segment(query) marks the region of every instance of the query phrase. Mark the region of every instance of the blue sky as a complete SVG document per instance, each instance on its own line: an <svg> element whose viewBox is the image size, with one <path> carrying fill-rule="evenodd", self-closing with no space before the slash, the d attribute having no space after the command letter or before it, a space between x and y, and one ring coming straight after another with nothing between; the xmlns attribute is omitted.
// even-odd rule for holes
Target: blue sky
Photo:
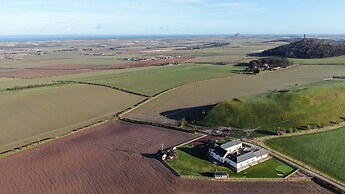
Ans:
<svg viewBox="0 0 345 194"><path fill-rule="evenodd" d="M345 0L232 0L0 0L0 35L29 35L74 34L231 34L239 32L245 34L345 34L345 26L344 22L345 16Z"/></svg>

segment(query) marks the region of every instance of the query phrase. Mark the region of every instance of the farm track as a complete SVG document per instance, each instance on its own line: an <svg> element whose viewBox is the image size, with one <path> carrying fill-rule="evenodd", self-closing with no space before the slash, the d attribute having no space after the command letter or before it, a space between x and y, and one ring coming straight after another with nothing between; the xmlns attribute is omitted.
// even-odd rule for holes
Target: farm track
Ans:
<svg viewBox="0 0 345 194"><path fill-rule="evenodd" d="M89 82L71 81L57 81L57 82L62 84L65 83L71 83L87 85L91 85L104 87L109 88L123 92L131 94L140 96L145 97L150 97L150 96L143 94L128 90L118 87L110 86L102 84L98 84Z"/></svg>
<svg viewBox="0 0 345 194"><path fill-rule="evenodd" d="M170 147L193 138L193 135L156 127L138 125L114 121L57 140L14 155L9 156L0 160L0 169L2 173L0 180L0 193L255 193L328 193L325 190L311 183L290 181L272 182L223 182L185 179L176 177L161 163L153 155L160 147L163 142L165 147Z"/></svg>

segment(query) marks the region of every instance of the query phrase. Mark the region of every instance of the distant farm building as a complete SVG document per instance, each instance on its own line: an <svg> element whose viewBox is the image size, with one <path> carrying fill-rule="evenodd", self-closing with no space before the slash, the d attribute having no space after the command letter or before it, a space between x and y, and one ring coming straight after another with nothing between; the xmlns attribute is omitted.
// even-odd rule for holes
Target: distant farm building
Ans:
<svg viewBox="0 0 345 194"><path fill-rule="evenodd" d="M209 155L214 159L221 163L229 165L229 166L237 172L238 172L242 171L263 161L267 160L269 156L267 151L265 149L257 147L253 147L243 143L241 140L235 140L221 145L217 145L217 144L213 147L209 149Z"/></svg>

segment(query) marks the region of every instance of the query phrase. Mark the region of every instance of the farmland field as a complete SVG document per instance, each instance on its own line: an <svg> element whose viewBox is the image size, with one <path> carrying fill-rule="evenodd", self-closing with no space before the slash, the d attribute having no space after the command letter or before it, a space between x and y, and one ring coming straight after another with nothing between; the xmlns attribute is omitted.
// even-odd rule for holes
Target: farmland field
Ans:
<svg viewBox="0 0 345 194"><path fill-rule="evenodd" d="M6 90L6 88L12 88L18 86L22 87L25 86L39 84L47 84L52 83L55 81L61 81L72 80L84 77L97 76L113 73L127 71L127 70L123 69L125 70L120 69L122 70L117 70L97 71L87 72L76 74L72 74L55 76L47 77L32 79L9 78L1 78L0 81L0 91Z"/></svg>
<svg viewBox="0 0 345 194"><path fill-rule="evenodd" d="M345 56L340 56L338 57L323 58L319 59L289 59L292 60L294 63L299 64L316 65L328 65L326 64L333 65L345 65Z"/></svg>
<svg viewBox="0 0 345 194"><path fill-rule="evenodd" d="M116 64L125 63L125 61L116 57L106 56L88 56L76 53L75 54L63 53L60 54L56 53L50 53L49 55L43 56L26 57L20 60L3 60L0 64L0 68L16 68L20 69L27 68L34 68L54 66L58 65L62 65L65 67L77 65L81 65L85 67L89 67L95 65L112 65Z"/></svg>
<svg viewBox="0 0 345 194"><path fill-rule="evenodd" d="M314 66L298 66L276 72L272 72L261 74L255 76L249 75L238 75L230 77L192 83L169 92L153 100L130 113L127 116L138 119L143 119L158 122L165 122L164 114L167 118L166 122L174 124L180 119L191 113L195 107L198 107L218 103L225 100L246 96L261 94L269 90L290 88L295 86L296 84L303 85L321 81L323 79L331 77L335 75L345 75L345 66L316 65Z"/></svg>
<svg viewBox="0 0 345 194"><path fill-rule="evenodd" d="M195 63L218 63L216 62L232 63L239 62L245 58L247 54L253 53L267 49L268 49L285 44L281 42L269 43L264 43L258 40L253 40L249 43L244 41L238 40L234 40L234 43L233 43L229 46L218 48L203 49L190 54L190 56L195 57L195 58L188 60L188 62Z"/></svg>
<svg viewBox="0 0 345 194"><path fill-rule="evenodd" d="M227 168L217 166L217 170L227 170L232 177L237 177L236 181L214 181L204 180L205 176L211 177L215 169L211 163L205 160L205 155L199 155L191 159L190 155L197 146L192 147L184 146L178 150L183 164L178 161L173 165L184 174L200 176L190 178L175 176L167 165L156 158L156 151L162 147L167 148L195 138L199 135L163 128L118 121L116 113L136 107L138 108L124 117L139 119L145 122L155 121L166 124L177 124L181 118L198 109L233 98L264 93L269 90L282 89L313 83L336 75L345 76L345 66L330 62L325 65L298 65L275 72L266 72L255 76L239 74L247 62L258 57L247 54L256 53L290 42L282 37L270 36L253 36L247 37L237 34L236 36L188 37L172 36L165 37L119 38L87 40L62 40L15 42L0 42L0 170L2 174L0 181L0 193L193 193L326 193L327 191L308 180L302 179L277 180L273 181L260 179L248 181L239 177L258 178L267 178L278 177L277 170L288 174L294 169L278 160L270 159L237 175ZM130 91L144 95L132 95ZM184 126L192 128L185 121ZM192 143L202 143L201 139ZM150 99L141 96L150 96L154 98ZM50 137L55 138L45 142ZM109 87L121 88L116 90ZM329 59L339 61L343 59Z"/></svg>
<svg viewBox="0 0 345 194"><path fill-rule="evenodd" d="M11 149L17 146L33 142L39 138L43 138L61 134L66 132L101 120L127 108L143 99L143 98L103 87L76 85L67 85L60 87L48 87L33 89L28 89L15 92L5 92L0 94L0 115L1 121L0 134L0 151Z"/></svg>
<svg viewBox="0 0 345 194"><path fill-rule="evenodd" d="M222 182L185 179L174 176L161 162L154 158L154 154L163 142L165 147L170 147L193 138L191 134L154 127L123 123L115 121L54 141L47 143L35 148L0 159L0 170L2 174L0 184L0 193L213 193L265 193L328 193L312 183L287 181L275 182L260 181L252 182Z"/></svg>
<svg viewBox="0 0 345 194"><path fill-rule="evenodd" d="M340 181L344 184L345 182L345 172L344 168L345 154L345 127L325 132L297 136L276 138L268 140L264 143L273 149L278 151L311 166L316 169Z"/></svg>
<svg viewBox="0 0 345 194"><path fill-rule="evenodd" d="M192 82L212 78L221 77L233 75L232 71L241 69L241 67L237 67L233 65L213 65L191 64L186 64L182 65L175 66L157 67L151 67L135 69L131 69L124 71L111 73L98 76L89 77L85 77L75 80L80 81L118 87L143 94L150 95L154 95L158 93L167 89L172 88L184 84Z"/></svg>
<svg viewBox="0 0 345 194"><path fill-rule="evenodd" d="M47 66L38 67L32 68L10 68L0 69L0 77L17 78L22 78L29 79L47 77L62 75L71 74L76 74L91 71L96 71L110 69L115 69L134 68L139 67L156 66L173 62L173 63L177 62L180 63L190 59L181 57L180 58L176 58L157 60L152 60L132 62L125 61L120 64L106 65L99 65L97 64L93 65L77 64L73 65L65 64L51 64ZM59 60L60 62L64 60Z"/></svg>

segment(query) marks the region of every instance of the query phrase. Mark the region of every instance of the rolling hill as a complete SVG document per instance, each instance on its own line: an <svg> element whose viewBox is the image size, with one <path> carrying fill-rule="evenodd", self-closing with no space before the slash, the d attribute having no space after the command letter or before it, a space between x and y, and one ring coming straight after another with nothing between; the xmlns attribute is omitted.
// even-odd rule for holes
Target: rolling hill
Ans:
<svg viewBox="0 0 345 194"><path fill-rule="evenodd" d="M333 57L338 56L345 55L345 44L339 43L334 41L322 39L304 39L285 45L263 51L259 56L275 56L291 58L306 58L304 59L320 58Z"/></svg>
<svg viewBox="0 0 345 194"><path fill-rule="evenodd" d="M297 88L290 90L275 91L260 96L248 97L241 99L234 99L223 102L214 107L200 122L201 125L212 127L224 126L228 126L240 128L259 128L265 134L276 134L277 128L283 128L291 132L298 130L304 130L312 128L318 128L341 122L345 119L345 110L344 106L345 98L345 86L343 81L324 81L317 84L310 85L303 88Z"/></svg>

